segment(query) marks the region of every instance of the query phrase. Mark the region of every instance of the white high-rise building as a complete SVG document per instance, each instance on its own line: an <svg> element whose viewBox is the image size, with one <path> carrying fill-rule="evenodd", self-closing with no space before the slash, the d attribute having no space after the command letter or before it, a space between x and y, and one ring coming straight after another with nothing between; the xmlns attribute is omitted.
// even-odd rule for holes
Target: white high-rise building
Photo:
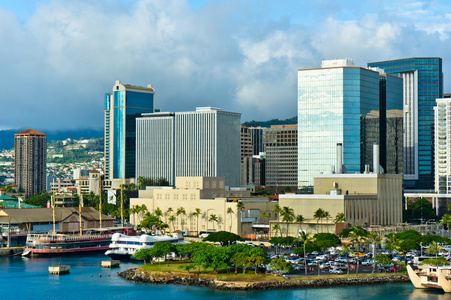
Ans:
<svg viewBox="0 0 451 300"><path fill-rule="evenodd" d="M434 109L435 139L435 192L442 194L451 194L451 137L451 113L451 98L442 98L437 100L437 105Z"/></svg>
<svg viewBox="0 0 451 300"><path fill-rule="evenodd" d="M225 177L226 185L231 186L240 186L240 128L241 114L222 111L218 108L202 107L193 112L157 113L144 114L136 121L136 176L157 178L162 177L168 180L172 186L175 182L175 177L203 176L208 177Z"/></svg>

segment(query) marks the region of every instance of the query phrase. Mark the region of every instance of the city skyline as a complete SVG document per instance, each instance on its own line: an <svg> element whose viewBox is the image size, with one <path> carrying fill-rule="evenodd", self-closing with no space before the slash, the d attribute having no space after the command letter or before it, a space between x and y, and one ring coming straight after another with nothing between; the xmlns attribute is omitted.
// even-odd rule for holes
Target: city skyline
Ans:
<svg viewBox="0 0 451 300"><path fill-rule="evenodd" d="M49 129L102 128L102 94L110 89L114 80L144 86L152 82L158 107L165 111L190 111L192 107L211 106L241 113L243 121L293 118L297 105L297 69L320 67L321 59L353 58L357 66L365 67L368 62L415 57L443 57L444 91L449 91L445 73L451 69L451 61L447 52L451 31L450 4L444 1L314 1L284 1L275 3L268 1L149 1L139 0L79 1L73 3L57 0L41 0L29 1L26 6L15 1L5 0L0 3L0 41L9 47L3 48L0 57L3 93L0 101L9 110L0 123L0 129L24 128Z"/></svg>

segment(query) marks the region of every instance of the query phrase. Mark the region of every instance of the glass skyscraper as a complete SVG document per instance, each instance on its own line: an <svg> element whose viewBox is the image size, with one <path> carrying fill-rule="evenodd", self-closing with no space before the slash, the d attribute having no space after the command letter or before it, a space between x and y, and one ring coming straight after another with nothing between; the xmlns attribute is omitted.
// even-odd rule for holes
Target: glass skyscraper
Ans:
<svg viewBox="0 0 451 300"><path fill-rule="evenodd" d="M394 75L403 78L404 148L404 187L410 189L423 189L432 190L434 187L434 160L433 156L434 150L434 108L436 105L436 98L443 98L443 83L442 62L441 58L426 57L424 58L411 58L387 61L369 63L367 67L378 67L384 69L385 73Z"/></svg>
<svg viewBox="0 0 451 300"><path fill-rule="evenodd" d="M323 68L298 70L298 187L301 192L312 192L314 174L331 174L337 170L337 144L341 142L343 151L342 157L343 173L358 173L364 171L366 165L372 166L372 151L365 151L375 143L379 143L379 122L365 122L369 118L379 118L379 72L354 66L352 60L336 60L332 61L323 61Z"/></svg>
<svg viewBox="0 0 451 300"><path fill-rule="evenodd" d="M105 174L108 179L127 178L135 177L136 143L136 118L141 116L142 113L153 113L157 111L154 104L154 90L151 85L144 87L120 84L120 81L116 81L112 94L106 93L104 98L105 122Z"/></svg>

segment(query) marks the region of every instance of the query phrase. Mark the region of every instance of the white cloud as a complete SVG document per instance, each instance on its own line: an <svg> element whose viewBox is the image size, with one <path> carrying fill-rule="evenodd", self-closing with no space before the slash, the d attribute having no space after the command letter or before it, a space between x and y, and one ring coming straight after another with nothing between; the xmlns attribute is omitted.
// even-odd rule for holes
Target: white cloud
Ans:
<svg viewBox="0 0 451 300"><path fill-rule="evenodd" d="M365 66L367 62L413 56L440 56L444 58L444 71L449 71L448 48L451 19L448 14L451 4L424 1L411 4L407 1L386 2L382 5L371 6L351 1L336 2L330 7L313 3L306 4L296 1L275 3L262 1L213 1L193 11L186 0L162 1L138 0L133 3L118 0L80 1L54 0L38 6L36 13L22 24L14 14L0 8L0 43L7 47L0 47L1 104L8 107L9 113L1 117L0 127L55 128L101 127L103 123L103 93L110 92L115 80L138 85L152 84L156 90L156 106L167 111L193 110L197 106L209 105L242 113L243 120L265 120L271 118L288 118L296 115L297 99L297 69L316 67L326 58L353 58L359 66Z"/></svg>

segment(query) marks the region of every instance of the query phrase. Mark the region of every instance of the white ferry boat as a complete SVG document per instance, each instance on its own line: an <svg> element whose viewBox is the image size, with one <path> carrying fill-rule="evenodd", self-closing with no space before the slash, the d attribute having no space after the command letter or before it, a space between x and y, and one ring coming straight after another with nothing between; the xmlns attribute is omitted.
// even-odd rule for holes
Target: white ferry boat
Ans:
<svg viewBox="0 0 451 300"><path fill-rule="evenodd" d="M142 249L151 248L157 242L168 242L176 244L184 243L183 237L179 237L176 233L173 237L165 235L159 236L151 236L146 234L139 236L129 236L119 233L115 233L111 238L111 243L108 250L104 254L114 259L119 259L124 260L129 259L133 259L133 255L138 251Z"/></svg>
<svg viewBox="0 0 451 300"><path fill-rule="evenodd" d="M409 277L412 283L415 287L420 289L433 288L440 289L446 292L451 292L451 266L440 266L426 265L420 266L418 270L414 270L410 265L407 265L407 269Z"/></svg>

